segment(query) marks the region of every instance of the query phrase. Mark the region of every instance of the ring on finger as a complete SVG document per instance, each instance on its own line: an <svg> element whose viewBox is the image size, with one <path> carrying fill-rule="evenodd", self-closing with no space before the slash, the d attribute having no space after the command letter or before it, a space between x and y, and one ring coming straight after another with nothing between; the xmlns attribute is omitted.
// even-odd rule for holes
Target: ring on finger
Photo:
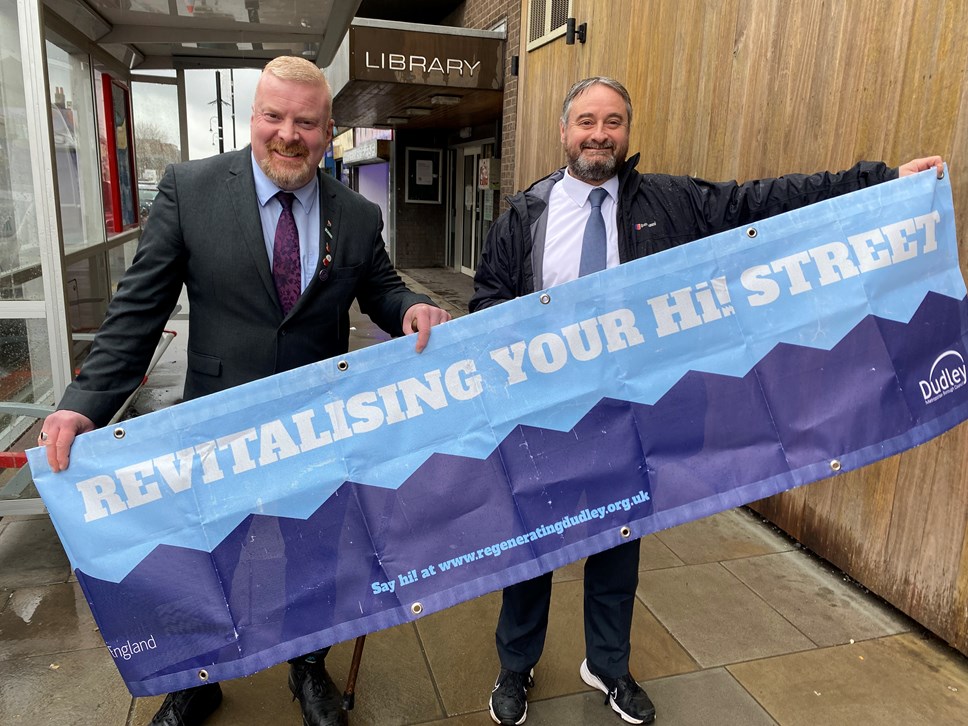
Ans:
<svg viewBox="0 0 968 726"><path fill-rule="evenodd" d="M42 431L39 436L39 441L43 443L47 442L49 438L47 432Z"/></svg>

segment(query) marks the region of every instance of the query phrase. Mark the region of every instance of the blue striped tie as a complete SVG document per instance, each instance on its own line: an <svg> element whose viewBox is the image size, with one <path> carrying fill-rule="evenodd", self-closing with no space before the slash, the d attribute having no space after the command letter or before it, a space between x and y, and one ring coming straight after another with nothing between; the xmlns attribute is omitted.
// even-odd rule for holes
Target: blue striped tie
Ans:
<svg viewBox="0 0 968 726"><path fill-rule="evenodd" d="M585 228L582 241L582 249L579 270L579 277L606 269L607 251L607 242L605 222L601 212L601 207L609 192L602 188L595 188L589 195L591 210Z"/></svg>

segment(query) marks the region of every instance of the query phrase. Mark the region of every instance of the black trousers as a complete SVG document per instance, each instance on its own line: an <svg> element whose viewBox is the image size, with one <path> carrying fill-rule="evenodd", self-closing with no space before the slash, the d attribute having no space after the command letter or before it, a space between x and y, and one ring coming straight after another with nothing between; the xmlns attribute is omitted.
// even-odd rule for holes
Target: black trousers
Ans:
<svg viewBox="0 0 968 726"><path fill-rule="evenodd" d="M639 541L635 540L586 558L584 573L584 621L586 656L592 672L614 678L622 676L629 672L630 639L633 607L638 579ZM525 674L538 662L544 646L550 605L553 573L549 573L511 586L503 590L503 601L496 632L496 644L502 667Z"/></svg>

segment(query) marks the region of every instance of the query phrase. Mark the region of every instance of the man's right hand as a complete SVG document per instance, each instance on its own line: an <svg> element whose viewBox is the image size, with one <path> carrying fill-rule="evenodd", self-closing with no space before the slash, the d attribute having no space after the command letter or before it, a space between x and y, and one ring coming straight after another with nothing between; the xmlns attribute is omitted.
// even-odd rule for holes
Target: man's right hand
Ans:
<svg viewBox="0 0 968 726"><path fill-rule="evenodd" d="M44 420L38 444L45 447L49 465L53 472L59 472L68 468L71 447L77 435L94 430L95 426L92 420L82 414L68 410L58 410Z"/></svg>

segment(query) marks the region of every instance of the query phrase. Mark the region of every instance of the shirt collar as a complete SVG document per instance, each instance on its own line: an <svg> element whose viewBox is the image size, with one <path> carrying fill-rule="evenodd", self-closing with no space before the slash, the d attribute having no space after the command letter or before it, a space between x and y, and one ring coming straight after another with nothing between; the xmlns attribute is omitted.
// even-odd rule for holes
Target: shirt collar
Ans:
<svg viewBox="0 0 968 726"><path fill-rule="evenodd" d="M613 201L617 199L619 185L618 176L613 176L598 187L589 184L576 178L570 174L570 172L566 167L564 176L561 180L562 187L568 197L579 207L583 207L587 201L588 197L592 190L598 188L602 188L606 190Z"/></svg>
<svg viewBox="0 0 968 726"><path fill-rule="evenodd" d="M267 177L252 154L251 158L254 178L257 195L260 205L264 207L281 189ZM317 190L318 182L318 176L314 174L310 182L298 189L292 191L307 214L311 211L318 196Z"/></svg>

